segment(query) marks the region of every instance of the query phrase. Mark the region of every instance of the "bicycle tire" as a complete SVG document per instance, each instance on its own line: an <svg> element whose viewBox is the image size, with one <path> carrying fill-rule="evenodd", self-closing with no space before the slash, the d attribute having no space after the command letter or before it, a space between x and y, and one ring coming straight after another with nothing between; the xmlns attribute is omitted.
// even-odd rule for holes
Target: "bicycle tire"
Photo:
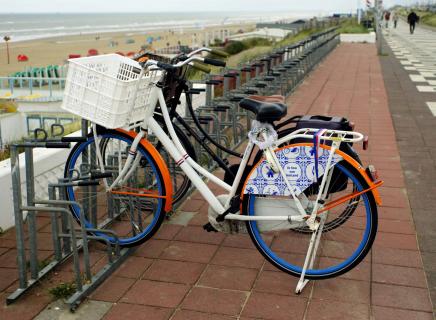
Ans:
<svg viewBox="0 0 436 320"><path fill-rule="evenodd" d="M341 228L336 228L326 233L322 232L319 250L320 254L312 268L307 270L306 279L325 279L338 276L351 270L363 260L371 248L377 232L377 209L374 197L370 191L360 195L359 204L363 203L363 210L360 206L356 211L359 212L341 224ZM286 221L282 228L277 222L262 225L263 222L247 221L247 229L255 246L270 263L282 271L297 277L301 275L304 258L307 250L302 244L310 242L309 233L293 232L292 228L299 228L306 223L302 222L293 225ZM251 215L268 215L279 210L288 210L283 212L289 212L289 196L285 200L263 195L244 194L242 204L242 214ZM368 184L365 179L357 169L345 160L336 163L336 167L342 171L354 186L347 186L348 192L360 191L368 189ZM334 214L333 210L329 210L327 216ZM276 203L278 204L272 211L272 206ZM338 208L337 212L342 212L342 208ZM291 148L292 146L282 148L282 149Z"/></svg>
<svg viewBox="0 0 436 320"><path fill-rule="evenodd" d="M123 247L131 247L139 245L152 237L159 228L165 217L166 192L162 174L155 159L143 145L139 144L137 150L142 156L141 162L134 174L119 191L107 192L102 186L92 187L86 186L66 187L65 199L83 204L84 211L87 205L93 198L90 208L95 208L95 221L90 217L89 210L81 217L82 213L78 205L70 205L71 212L80 225L82 217L87 228L97 228L106 221L111 210L118 210L119 215L103 228L114 231L118 234L118 239L103 232L89 232L103 240L108 240L112 243L116 243ZM116 159L125 160L125 154L134 140L131 136L121 131L106 129L101 129L98 133L100 142L106 140L106 150L104 156L105 171L109 171L118 166ZM89 160L83 160L92 153L95 143L94 135L90 134L86 142L76 144L69 154L64 171L64 178L71 178L75 170L85 175L93 170L100 171L100 167L96 164L88 164ZM109 142L114 146L112 156L108 151ZM117 177L115 172L114 177L107 180L109 184ZM113 157L111 161L107 157ZM150 196L144 195L148 192Z"/></svg>

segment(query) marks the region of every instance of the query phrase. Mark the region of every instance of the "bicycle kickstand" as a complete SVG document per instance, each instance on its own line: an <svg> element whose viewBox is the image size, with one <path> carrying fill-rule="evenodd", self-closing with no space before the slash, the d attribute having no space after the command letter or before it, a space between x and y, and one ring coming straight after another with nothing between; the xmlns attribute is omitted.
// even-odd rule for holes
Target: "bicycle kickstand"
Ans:
<svg viewBox="0 0 436 320"><path fill-rule="evenodd" d="M327 214L321 215L319 225L316 231L312 233L303 268L301 275L296 287L295 292L296 294L300 294L303 290L309 281L308 279L304 279L307 271L307 268L311 269L313 266L318 248L323 229Z"/></svg>

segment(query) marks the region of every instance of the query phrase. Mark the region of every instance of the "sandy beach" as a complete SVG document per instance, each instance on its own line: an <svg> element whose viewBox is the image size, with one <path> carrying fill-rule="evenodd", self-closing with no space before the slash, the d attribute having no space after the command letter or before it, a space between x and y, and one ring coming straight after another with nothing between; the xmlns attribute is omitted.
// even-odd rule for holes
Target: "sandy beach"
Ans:
<svg viewBox="0 0 436 320"><path fill-rule="evenodd" d="M23 71L27 67L44 67L50 65L61 65L65 63L69 54L79 54L83 56L87 55L89 49L96 49L101 54L119 52L127 53L131 51L136 52L140 50L141 46L147 43L147 38L151 36L155 38L161 37L161 39L152 43L152 49L166 48L167 44L174 47L180 41L181 44L190 46L194 43L202 46L208 32L210 40L214 30L217 35L220 30L227 29L232 34L241 29L245 31L249 31L254 28L254 24L245 24L243 25L227 25L223 26L178 30L171 31L167 29L143 32L139 33L125 32L92 34L56 37L50 38L9 43L10 59L10 64L7 64L6 47L5 41L0 44L0 76L6 76L18 71ZM25 62L17 62L17 55L22 54L29 56L29 61ZM110 46L111 43L118 43L118 46ZM127 43L128 38L133 43Z"/></svg>

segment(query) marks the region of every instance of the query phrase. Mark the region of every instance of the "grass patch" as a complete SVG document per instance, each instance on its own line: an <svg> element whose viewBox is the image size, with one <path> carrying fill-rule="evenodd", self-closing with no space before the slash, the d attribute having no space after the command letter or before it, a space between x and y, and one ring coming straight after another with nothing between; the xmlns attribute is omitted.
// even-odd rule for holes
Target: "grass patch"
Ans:
<svg viewBox="0 0 436 320"><path fill-rule="evenodd" d="M365 33L369 33L369 30L361 24L358 24L356 20L354 19L350 19L341 23L341 25L338 31L339 33L352 34Z"/></svg>
<svg viewBox="0 0 436 320"><path fill-rule="evenodd" d="M75 283L71 282L63 282L61 283L55 287L49 289L49 293L56 299L65 299L71 296L76 291L76 287Z"/></svg>
<svg viewBox="0 0 436 320"><path fill-rule="evenodd" d="M424 24L429 26L436 27L436 15L435 13L427 12L421 12L417 14L422 18L420 18L420 22Z"/></svg>
<svg viewBox="0 0 436 320"><path fill-rule="evenodd" d="M239 64L244 63L251 61L272 51L272 46L258 46L260 47L256 47L248 49L230 57L227 61L227 66L232 67L237 67Z"/></svg>
<svg viewBox="0 0 436 320"><path fill-rule="evenodd" d="M282 40L278 42L274 45L275 49L283 46L291 45L308 37L314 34L323 30L324 29L311 28L309 29L303 30L294 35L295 34L291 34L286 37Z"/></svg>

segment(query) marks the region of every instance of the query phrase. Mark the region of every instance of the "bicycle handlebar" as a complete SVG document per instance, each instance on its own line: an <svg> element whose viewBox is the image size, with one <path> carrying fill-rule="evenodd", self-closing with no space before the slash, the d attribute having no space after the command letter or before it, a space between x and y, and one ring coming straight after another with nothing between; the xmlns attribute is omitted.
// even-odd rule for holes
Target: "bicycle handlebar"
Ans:
<svg viewBox="0 0 436 320"><path fill-rule="evenodd" d="M191 65L191 67L193 63L198 62L216 66L225 67L227 62L223 61L214 59L197 57L196 56L192 56L187 59L183 61L181 61L175 64L162 63L162 62L150 59L144 62L142 66L146 68L152 66L156 66L161 69L168 71L172 71L176 69L186 65Z"/></svg>

